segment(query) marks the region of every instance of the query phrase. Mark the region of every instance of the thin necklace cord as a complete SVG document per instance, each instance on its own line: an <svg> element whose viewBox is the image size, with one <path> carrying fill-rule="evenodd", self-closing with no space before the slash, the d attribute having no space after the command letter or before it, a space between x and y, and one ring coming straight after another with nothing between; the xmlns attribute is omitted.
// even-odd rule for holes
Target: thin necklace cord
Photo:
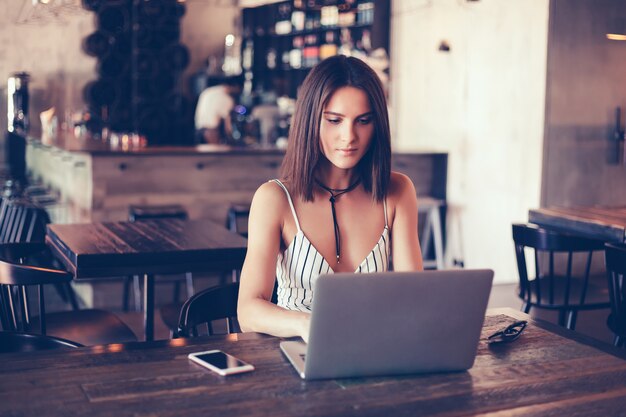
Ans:
<svg viewBox="0 0 626 417"><path fill-rule="evenodd" d="M339 263L340 257L340 233L338 223L336 217L336 212L335 205L336 199L340 196L349 192L356 188L360 182L360 179L359 179L345 189L333 189L326 186L319 181L315 180L318 186L319 186L330 194L329 200L331 204L331 208L333 220L335 239L336 251L336 255L337 263Z"/></svg>

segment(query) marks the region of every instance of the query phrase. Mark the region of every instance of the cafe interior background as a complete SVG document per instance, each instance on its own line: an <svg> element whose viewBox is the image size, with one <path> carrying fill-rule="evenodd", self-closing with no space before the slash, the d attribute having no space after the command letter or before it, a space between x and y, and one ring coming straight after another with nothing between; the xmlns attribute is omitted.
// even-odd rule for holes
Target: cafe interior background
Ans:
<svg viewBox="0 0 626 417"><path fill-rule="evenodd" d="M528 209L550 205L620 205L626 203L626 172L622 152L613 139L616 128L616 107L626 107L626 41L606 39L609 32L626 33L626 0L391 0L389 20L389 104L394 152L435 151L448 153L447 265L462 261L466 268L494 268L496 283L515 283L517 276L510 224L527 221ZM83 53L83 39L94 31L94 13L82 8L79 0L0 0L0 81L19 70L30 73L31 135L40 134L39 113L53 106L61 119L84 109L83 86L95 78L97 60ZM193 75L206 70L207 59L223 63L227 35L242 36L242 8L272 3L260 0L185 0L179 41L189 49L190 59L179 86L180 92L195 101L191 86ZM7 86L3 81L0 114L7 114ZM7 119L0 116L0 128L5 132Z"/></svg>

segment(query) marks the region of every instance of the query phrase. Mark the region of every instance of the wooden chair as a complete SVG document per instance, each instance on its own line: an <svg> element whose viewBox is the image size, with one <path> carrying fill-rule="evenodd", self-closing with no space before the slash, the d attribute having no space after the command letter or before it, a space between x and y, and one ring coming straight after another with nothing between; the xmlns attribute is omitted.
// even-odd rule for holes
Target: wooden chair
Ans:
<svg viewBox="0 0 626 417"><path fill-rule="evenodd" d="M133 341L138 340L131 329L112 313L105 311L92 309L46 313L44 290L45 284L69 283L73 277L65 271L51 268L45 265L47 247L42 243L14 243L0 245L0 320L3 330L24 333L30 333L37 328L42 335L50 335L76 341L85 345L92 345ZM31 311L32 287L36 288L38 295L38 316L34 317Z"/></svg>
<svg viewBox="0 0 626 417"><path fill-rule="evenodd" d="M607 320L607 325L614 334L614 346L626 346L626 286L624 281L626 276L626 246L619 246L611 244L606 244L605 249L605 255L610 298L611 312Z"/></svg>
<svg viewBox="0 0 626 417"><path fill-rule="evenodd" d="M590 269L593 252L604 250L603 242L541 228L535 225L527 224L513 224L513 235L519 275L519 282L518 295L524 302L522 308L524 312L529 313L532 307L559 311L558 323L569 329L575 329L577 313L582 310L603 309L609 307L609 293L604 280L600 283L590 279ZM574 275L572 266L575 253L581 253L587 256L584 270L581 275ZM525 254L525 248L530 248L534 250L535 274L533 278L529 277ZM566 265L564 274L557 274L555 266L555 254L566 254ZM547 260L548 266L544 265Z"/></svg>
<svg viewBox="0 0 626 417"><path fill-rule="evenodd" d="M241 204L232 204L229 208L225 225L227 229L242 236L247 238L247 222L250 210L250 204L243 203ZM163 321L170 330L170 336L174 338L178 331L179 317L183 304L175 302L175 303L165 305L160 308L160 314ZM235 270L228 273L223 273L220 279L221 286L229 282L237 282L239 278L239 271Z"/></svg>
<svg viewBox="0 0 626 417"><path fill-rule="evenodd" d="M83 345L71 341L55 337L36 334L10 332L4 331L0 331L0 353L29 352L42 350L59 349L71 349L79 347Z"/></svg>
<svg viewBox="0 0 626 417"><path fill-rule="evenodd" d="M46 227L50 222L49 216L44 208L28 199L29 198L15 197L13 198L4 198L0 204L0 244L9 243L26 243L31 242L42 243L45 241ZM75 293L69 283L61 284L55 283L54 285L57 292L63 301L70 304L74 310L78 310L78 303ZM51 256L48 261L49 265L54 265L54 261Z"/></svg>
<svg viewBox="0 0 626 417"><path fill-rule="evenodd" d="M238 323L236 319L237 315L237 304L239 289L239 283L237 282L206 289L196 294L184 303L180 313L177 336L184 337L195 337L199 335L198 326L206 325L209 336L214 334L212 321L226 319L228 333L235 333L240 331Z"/></svg>

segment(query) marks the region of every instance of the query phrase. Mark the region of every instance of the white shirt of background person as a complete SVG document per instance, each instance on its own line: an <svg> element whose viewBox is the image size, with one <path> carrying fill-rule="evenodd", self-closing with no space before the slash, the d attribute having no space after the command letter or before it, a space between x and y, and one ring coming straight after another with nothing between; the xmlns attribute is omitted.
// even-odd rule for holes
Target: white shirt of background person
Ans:
<svg viewBox="0 0 626 417"><path fill-rule="evenodd" d="M215 129L220 127L220 120L227 119L235 104L234 100L228 91L228 87L224 85L217 85L206 89L200 94L195 114L195 125L196 129Z"/></svg>

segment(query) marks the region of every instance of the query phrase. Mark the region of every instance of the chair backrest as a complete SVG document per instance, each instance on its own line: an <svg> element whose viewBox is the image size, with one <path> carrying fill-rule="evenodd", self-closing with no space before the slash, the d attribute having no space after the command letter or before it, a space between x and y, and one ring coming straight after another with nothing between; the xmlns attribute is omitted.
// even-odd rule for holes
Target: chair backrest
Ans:
<svg viewBox="0 0 626 417"><path fill-rule="evenodd" d="M9 243L0 245L0 322L4 330L26 332L30 331L30 325L32 317L29 305L29 287L36 286L38 291L39 307L39 329L41 334L46 335L44 284L52 284L69 283L72 279L71 275L65 271L30 265L23 263L37 258L41 254L45 254L46 246L42 243Z"/></svg>
<svg viewBox="0 0 626 417"><path fill-rule="evenodd" d="M240 283L236 282L206 289L196 294L187 300L181 309L177 334L182 337L198 336L198 326L206 325L209 335L213 334L212 320L226 319L229 333L239 332L237 320L237 303Z"/></svg>
<svg viewBox="0 0 626 417"><path fill-rule="evenodd" d="M229 207L227 215L226 227L232 232L239 234L244 237L247 237L248 233L248 225L247 223L250 211L250 204L234 204Z"/></svg>
<svg viewBox="0 0 626 417"><path fill-rule="evenodd" d="M605 244L605 256L609 287L611 310L611 315L617 322L622 323L622 326L626 326L626 286L624 281L626 276L626 246L621 246L610 244Z"/></svg>
<svg viewBox="0 0 626 417"><path fill-rule="evenodd" d="M512 228L519 276L520 280L519 295L527 303L540 306L552 306L556 304L567 306L584 305L589 283L589 276L593 252L603 250L604 242L546 229L530 224L513 224ZM573 254L583 252L587 255L582 281L582 286L578 288L575 294L571 292ZM567 257L565 274L557 276L555 269L555 253L565 253ZM529 278L524 248L534 248L535 276ZM548 261L548 268L542 268L542 261L546 256ZM531 286L535 282L534 291L536 299L532 299ZM540 285L539 276L546 285ZM541 253L546 253L542 257Z"/></svg>
<svg viewBox="0 0 626 417"><path fill-rule="evenodd" d="M81 344L68 340L55 337L35 334L9 332L5 331L0 331L0 353L25 352L29 352L42 350L59 349L71 349L84 346Z"/></svg>
<svg viewBox="0 0 626 417"><path fill-rule="evenodd" d="M187 212L182 205L172 204L174 205L145 206L147 205L131 205L129 208L129 221L133 222L142 220L170 218L177 219L186 220L188 216Z"/></svg>
<svg viewBox="0 0 626 417"><path fill-rule="evenodd" d="M24 198L4 198L0 204L0 243L37 242L45 242L46 226L50 221L49 217L45 209Z"/></svg>

